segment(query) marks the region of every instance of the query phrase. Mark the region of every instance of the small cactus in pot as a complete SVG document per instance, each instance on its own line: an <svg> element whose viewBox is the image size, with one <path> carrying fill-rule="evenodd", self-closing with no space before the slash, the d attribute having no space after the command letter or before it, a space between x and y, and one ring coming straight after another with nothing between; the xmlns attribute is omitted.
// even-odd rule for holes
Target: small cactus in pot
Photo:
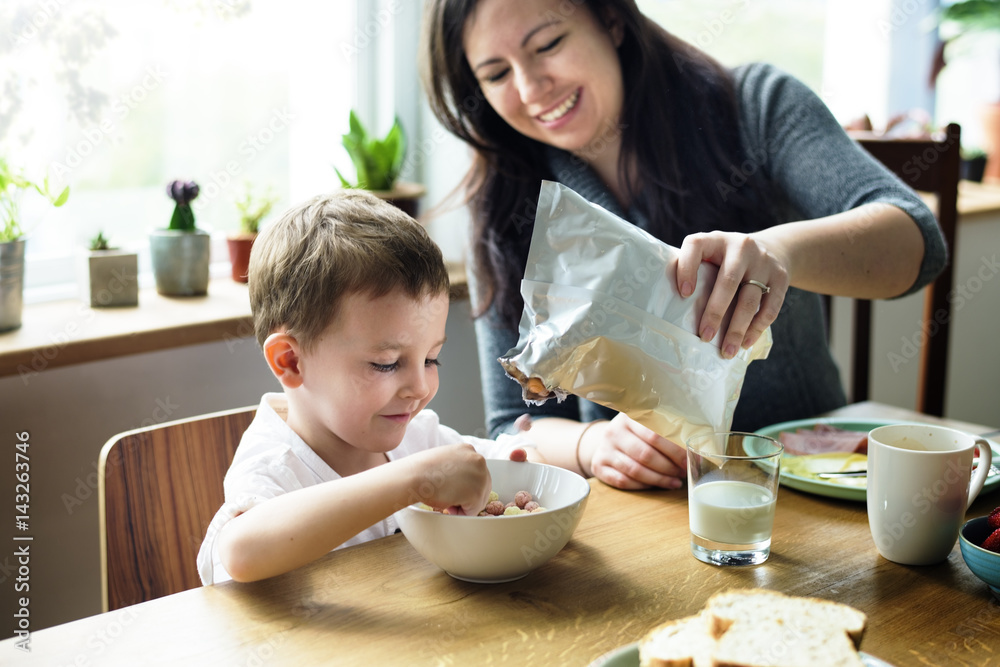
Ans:
<svg viewBox="0 0 1000 667"><path fill-rule="evenodd" d="M197 229L191 203L198 195L200 188L195 181L173 180L167 187L167 194L176 203L168 227L151 233L151 252L157 291L161 294L175 296L193 296L206 294L209 280L209 255L210 237L207 232Z"/></svg>

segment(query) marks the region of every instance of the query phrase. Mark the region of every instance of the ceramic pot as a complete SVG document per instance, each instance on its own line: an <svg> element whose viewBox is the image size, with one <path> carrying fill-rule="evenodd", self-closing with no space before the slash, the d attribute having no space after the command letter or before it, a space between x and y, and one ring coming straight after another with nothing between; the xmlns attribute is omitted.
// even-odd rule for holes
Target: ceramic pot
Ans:
<svg viewBox="0 0 1000 667"><path fill-rule="evenodd" d="M376 196L394 205L398 208L412 217L416 219L419 209L418 204L420 199L426 192L426 188L422 185L416 183L404 182L397 182L394 188L389 191L370 191Z"/></svg>
<svg viewBox="0 0 1000 667"><path fill-rule="evenodd" d="M12 241L0 243L0 331L6 331L20 328L22 321L24 273L24 258L25 240Z"/></svg>
<svg viewBox="0 0 1000 667"><path fill-rule="evenodd" d="M251 248L256 236L255 234L239 234L227 238L227 242L232 268L232 277L234 281L242 283L247 283L248 270Z"/></svg>
<svg viewBox="0 0 1000 667"><path fill-rule="evenodd" d="M90 252L87 258L87 265L89 289L88 295L90 307L117 307L138 305L138 255L133 252L111 249Z"/></svg>
<svg viewBox="0 0 1000 667"><path fill-rule="evenodd" d="M162 295L173 296L193 296L206 294L209 280L210 235L202 230L188 231L166 230L154 230L150 236L150 249L157 291Z"/></svg>

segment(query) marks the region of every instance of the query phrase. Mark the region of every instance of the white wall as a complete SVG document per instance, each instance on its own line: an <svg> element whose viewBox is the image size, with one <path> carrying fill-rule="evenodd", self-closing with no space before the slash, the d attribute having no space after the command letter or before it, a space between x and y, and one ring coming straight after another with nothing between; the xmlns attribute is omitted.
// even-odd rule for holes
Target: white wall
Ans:
<svg viewBox="0 0 1000 667"><path fill-rule="evenodd" d="M996 342L1000 327L1000 212L970 218L959 222L954 259L954 283L949 350L948 383L944 414L951 418L995 427L1000 425L1000 347ZM920 343L924 296L922 292L898 300L877 302L873 310L874 338L872 351L871 400L914 409L919 363L916 350ZM850 303L845 299L836 298L834 305L834 351L842 370L848 368L848 343L850 320ZM850 373L843 372L846 387Z"/></svg>
<svg viewBox="0 0 1000 667"><path fill-rule="evenodd" d="M0 430L7 468L0 478L0 498L6 499L7 514L0 540L13 545L14 433L29 432L31 510L30 515L31 555L29 584L31 628L36 630L100 612L100 578L98 533L97 462L101 447L113 435L139 426L258 403L261 393L281 389L267 369L254 339L245 338L51 369L24 382L18 377L0 378ZM465 433L481 435L485 432L473 333L466 302L453 305L447 328L448 342L442 353L441 390L431 404L445 423ZM12 546L0 550L0 620L0 638L13 636L17 565Z"/></svg>

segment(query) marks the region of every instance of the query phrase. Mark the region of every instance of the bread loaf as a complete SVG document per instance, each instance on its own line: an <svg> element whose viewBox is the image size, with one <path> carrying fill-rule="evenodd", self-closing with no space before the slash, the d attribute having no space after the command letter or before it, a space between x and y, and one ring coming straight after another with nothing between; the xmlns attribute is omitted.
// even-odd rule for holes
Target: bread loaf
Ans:
<svg viewBox="0 0 1000 667"><path fill-rule="evenodd" d="M867 623L865 614L847 605L817 598L794 597L766 590L744 590L721 593L710 598L702 612L696 615L665 623L651 630L640 643L640 664L644 667L789 667L864 666L857 651Z"/></svg>

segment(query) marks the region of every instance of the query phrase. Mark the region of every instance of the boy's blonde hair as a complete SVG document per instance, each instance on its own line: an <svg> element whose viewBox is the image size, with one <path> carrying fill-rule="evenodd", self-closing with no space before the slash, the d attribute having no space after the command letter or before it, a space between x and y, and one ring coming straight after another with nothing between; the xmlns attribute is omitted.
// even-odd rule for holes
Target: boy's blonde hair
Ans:
<svg viewBox="0 0 1000 667"><path fill-rule="evenodd" d="M266 227L254 242L248 272L249 293L256 337L261 346L269 334L282 329L293 336L308 351L337 314L343 298L352 293L368 293L375 299L399 288L414 298L449 292L449 280L441 251L420 224L394 206L364 191L345 190L315 198L291 209L277 221Z"/></svg>

